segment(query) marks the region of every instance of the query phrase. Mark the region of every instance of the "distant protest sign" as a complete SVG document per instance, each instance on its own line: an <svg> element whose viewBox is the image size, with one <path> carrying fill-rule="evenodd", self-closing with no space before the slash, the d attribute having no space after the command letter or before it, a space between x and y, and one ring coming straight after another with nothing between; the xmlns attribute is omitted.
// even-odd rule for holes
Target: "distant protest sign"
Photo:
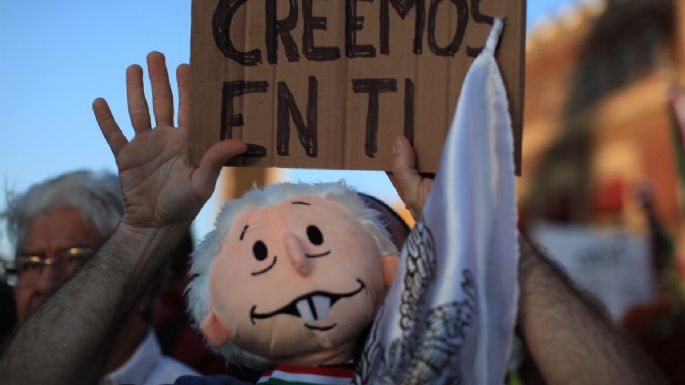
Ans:
<svg viewBox="0 0 685 385"><path fill-rule="evenodd" d="M533 228L532 235L535 240L548 251L548 255L562 265L570 277L584 289L591 293L602 302L615 320L620 320L626 311L638 304L644 303L652 299L655 293L654 275L651 265L649 247L646 238L620 230L599 230L580 225L574 226L568 225L540 224Z"/></svg>
<svg viewBox="0 0 685 385"><path fill-rule="evenodd" d="M517 168L520 164L521 127L522 123L525 16L525 0L194 0L192 8L191 77L191 162L197 164L209 146L225 138L236 138L265 147L265 156L256 158L240 157L232 164L245 166L385 170L391 167L393 141L403 134L415 144L421 171L434 172L438 166L442 145L452 118L465 74L487 39L494 17L506 17L504 32L497 57L508 93L513 123Z"/></svg>

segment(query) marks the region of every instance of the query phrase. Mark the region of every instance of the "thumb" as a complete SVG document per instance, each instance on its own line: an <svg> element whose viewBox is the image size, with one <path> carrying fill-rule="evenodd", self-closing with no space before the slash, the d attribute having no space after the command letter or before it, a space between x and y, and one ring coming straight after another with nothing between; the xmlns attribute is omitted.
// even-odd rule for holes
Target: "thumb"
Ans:
<svg viewBox="0 0 685 385"><path fill-rule="evenodd" d="M227 139L215 144L209 148L202 158L198 167L194 172L192 176L192 181L193 189L198 197L205 201L210 197L213 192L222 167L232 158L243 153L247 150L246 144L240 140L234 139Z"/></svg>
<svg viewBox="0 0 685 385"><path fill-rule="evenodd" d="M424 203L420 198L422 187L422 177L416 169L416 157L415 152L410 142L404 137L398 137L395 141L393 148L394 157L393 159L391 180L398 193L405 204L415 218L417 217L417 213L420 213Z"/></svg>

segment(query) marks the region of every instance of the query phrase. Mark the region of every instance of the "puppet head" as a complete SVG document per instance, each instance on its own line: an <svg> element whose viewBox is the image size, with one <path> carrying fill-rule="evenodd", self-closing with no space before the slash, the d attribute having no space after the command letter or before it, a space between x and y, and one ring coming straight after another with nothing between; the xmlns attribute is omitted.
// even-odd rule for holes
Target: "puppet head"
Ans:
<svg viewBox="0 0 685 385"><path fill-rule="evenodd" d="M188 301L192 316L211 345L217 348L229 361L260 369L276 364L307 366L344 363L350 360L363 332L371 323L397 268L397 250L379 219L376 211L368 208L355 192L341 183L322 183L313 185L297 184L277 184L263 191L253 190L240 199L229 202L218 216L215 230L209 233L194 255L191 272L195 277L189 287Z"/></svg>

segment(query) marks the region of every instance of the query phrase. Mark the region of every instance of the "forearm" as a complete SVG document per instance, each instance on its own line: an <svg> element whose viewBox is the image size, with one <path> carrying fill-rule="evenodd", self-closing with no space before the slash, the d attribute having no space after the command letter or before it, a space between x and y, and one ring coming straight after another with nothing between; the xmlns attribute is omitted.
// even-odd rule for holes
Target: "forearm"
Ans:
<svg viewBox="0 0 685 385"><path fill-rule="evenodd" d="M4 352L0 365L0 376L5 384L58 384L95 383L99 379L109 347L120 325L151 278L163 263L168 251L183 234L186 228L168 228L163 230L137 229L122 225L91 260L23 323Z"/></svg>
<svg viewBox="0 0 685 385"><path fill-rule="evenodd" d="M520 281L519 326L529 350L544 379L549 385L564 384L658 384L663 382L661 376L648 359L641 354L611 323L600 307L578 290L561 269L548 260L525 241L521 241Z"/></svg>

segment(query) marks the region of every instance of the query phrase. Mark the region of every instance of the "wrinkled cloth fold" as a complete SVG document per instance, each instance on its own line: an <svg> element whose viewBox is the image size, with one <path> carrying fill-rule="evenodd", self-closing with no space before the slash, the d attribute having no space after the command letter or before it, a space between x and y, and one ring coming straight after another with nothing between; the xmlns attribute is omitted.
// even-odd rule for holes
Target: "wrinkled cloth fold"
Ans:
<svg viewBox="0 0 685 385"><path fill-rule="evenodd" d="M502 20L496 20L484 50L474 61L464 81L456 111L445 143L439 169L423 212L402 249L400 271L374 322L354 379L355 384L467 384L498 385L504 382L512 343L518 296L517 276L518 242L512 131L505 88L494 55L503 27Z"/></svg>

